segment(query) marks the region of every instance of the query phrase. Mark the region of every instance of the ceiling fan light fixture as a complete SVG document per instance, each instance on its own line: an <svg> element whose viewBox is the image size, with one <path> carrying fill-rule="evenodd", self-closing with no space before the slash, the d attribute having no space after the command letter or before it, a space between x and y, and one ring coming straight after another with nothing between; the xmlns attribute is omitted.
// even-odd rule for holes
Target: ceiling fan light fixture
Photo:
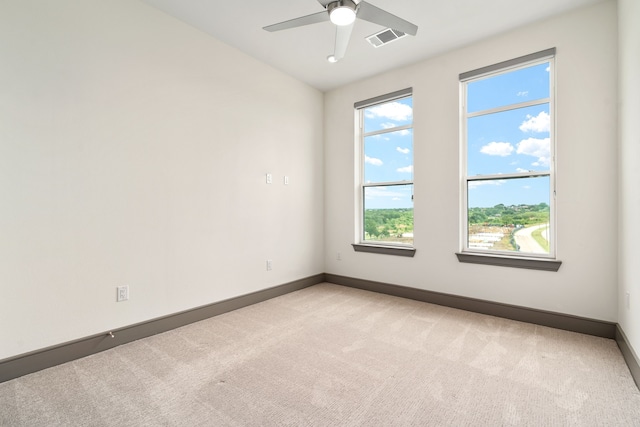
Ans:
<svg viewBox="0 0 640 427"><path fill-rule="evenodd" d="M339 0L329 4L327 7L329 14L330 19L333 24L340 26L344 26L352 24L356 18L356 6L354 2L350 0Z"/></svg>

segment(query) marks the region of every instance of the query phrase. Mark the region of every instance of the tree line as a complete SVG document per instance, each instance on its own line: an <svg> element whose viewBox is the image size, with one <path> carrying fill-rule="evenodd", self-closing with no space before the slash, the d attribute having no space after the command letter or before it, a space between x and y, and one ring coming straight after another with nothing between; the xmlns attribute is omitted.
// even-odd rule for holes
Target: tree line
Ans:
<svg viewBox="0 0 640 427"><path fill-rule="evenodd" d="M468 217L470 225L477 225L511 227L527 226L549 222L549 206L546 202L533 205L509 205L499 204L492 207L470 207ZM407 233L413 233L414 225L413 208L399 208L397 209L366 209L364 213L364 229L366 238L376 238L399 237Z"/></svg>
<svg viewBox="0 0 640 427"><path fill-rule="evenodd" d="M513 227L541 224L549 222L550 209L548 204L544 203L539 204L531 205L522 204L518 205L509 205L499 204L492 207L477 207L469 208L468 217L469 224L478 225Z"/></svg>
<svg viewBox="0 0 640 427"><path fill-rule="evenodd" d="M398 209L366 209L364 215L364 229L366 238L402 237L404 233L413 233L413 208L400 208Z"/></svg>

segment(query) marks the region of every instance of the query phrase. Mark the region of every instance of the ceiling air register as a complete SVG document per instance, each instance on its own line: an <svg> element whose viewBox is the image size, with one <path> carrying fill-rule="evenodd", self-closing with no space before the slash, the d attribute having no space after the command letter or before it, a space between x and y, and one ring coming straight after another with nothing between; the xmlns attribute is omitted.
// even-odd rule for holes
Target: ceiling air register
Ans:
<svg viewBox="0 0 640 427"><path fill-rule="evenodd" d="M373 45L377 47L399 38L406 36L407 34L415 36L418 29L416 25L394 15L363 0L317 0L325 10L317 13L296 18L264 27L265 30L272 32L309 25L322 22L331 21L336 27L336 33L334 54L328 57L329 62L335 62L343 58L347 49L353 27L357 18L388 28L387 29L366 38Z"/></svg>

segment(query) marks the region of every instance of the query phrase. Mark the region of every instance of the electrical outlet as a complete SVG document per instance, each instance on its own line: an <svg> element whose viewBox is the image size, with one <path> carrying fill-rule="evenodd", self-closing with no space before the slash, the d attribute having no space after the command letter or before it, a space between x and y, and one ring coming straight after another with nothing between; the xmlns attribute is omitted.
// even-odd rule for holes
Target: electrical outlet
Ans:
<svg viewBox="0 0 640 427"><path fill-rule="evenodd" d="M341 255L340 251L339 253L338 251L336 255L336 260L340 261L342 260Z"/></svg>
<svg viewBox="0 0 640 427"><path fill-rule="evenodd" d="M117 302L125 301L129 299L129 287L127 286L118 286L117 289Z"/></svg>
<svg viewBox="0 0 640 427"><path fill-rule="evenodd" d="M267 271L271 271L273 267L273 261L271 260L267 260L266 263L266 267Z"/></svg>
<svg viewBox="0 0 640 427"><path fill-rule="evenodd" d="M272 174L271 173L267 173L266 176L266 183L268 184L272 184L273 180Z"/></svg>
<svg viewBox="0 0 640 427"><path fill-rule="evenodd" d="M625 304L627 309L630 309L630 292L626 292L625 295Z"/></svg>
<svg viewBox="0 0 640 427"><path fill-rule="evenodd" d="M284 185L289 185L289 176L284 176Z"/></svg>

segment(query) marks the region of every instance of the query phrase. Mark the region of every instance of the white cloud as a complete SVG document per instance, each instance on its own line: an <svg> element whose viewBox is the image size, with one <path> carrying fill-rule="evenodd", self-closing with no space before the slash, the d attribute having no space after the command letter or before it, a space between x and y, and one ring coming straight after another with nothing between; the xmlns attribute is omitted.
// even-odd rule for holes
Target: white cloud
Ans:
<svg viewBox="0 0 640 427"><path fill-rule="evenodd" d="M389 197L393 200L406 200L408 196L406 193L390 190L386 187L367 187L365 194L367 199L372 199L381 197L385 198Z"/></svg>
<svg viewBox="0 0 640 427"><path fill-rule="evenodd" d="M491 142L480 149L480 153L481 152L488 155L505 157L510 155L514 150L513 144L506 142Z"/></svg>
<svg viewBox="0 0 640 427"><path fill-rule="evenodd" d="M397 125L393 123L381 123L380 126L384 129L390 129L396 127Z"/></svg>
<svg viewBox="0 0 640 427"><path fill-rule="evenodd" d="M383 161L379 159L375 158L369 157L365 155L365 163L367 163L375 166L379 166L383 165Z"/></svg>
<svg viewBox="0 0 640 427"><path fill-rule="evenodd" d="M488 185L500 186L505 183L506 183L506 180L485 180L481 181L469 181L468 184L468 189L471 190L477 188L481 186Z"/></svg>
<svg viewBox="0 0 640 427"><path fill-rule="evenodd" d="M524 172L529 172L529 170L521 168L516 168L516 171L521 173Z"/></svg>
<svg viewBox="0 0 640 427"><path fill-rule="evenodd" d="M529 92L527 91L519 91L517 94L517 96L522 97L527 96Z"/></svg>
<svg viewBox="0 0 640 427"><path fill-rule="evenodd" d="M397 121L406 121L412 119L412 107L398 102L390 102L392 103L387 103L370 108L365 111L368 118L385 118Z"/></svg>
<svg viewBox="0 0 640 427"><path fill-rule="evenodd" d="M396 150L401 153L403 154L407 154L411 151L407 148L405 148L397 147Z"/></svg>
<svg viewBox="0 0 640 427"><path fill-rule="evenodd" d="M408 165L410 166L402 167L397 169L397 172L404 173L412 173L413 171L413 165Z"/></svg>
<svg viewBox="0 0 640 427"><path fill-rule="evenodd" d="M520 125L519 129L524 132L549 132L550 128L550 117L548 113L542 111L536 116L527 115L527 119Z"/></svg>
<svg viewBox="0 0 640 427"><path fill-rule="evenodd" d="M517 153L531 156L539 158L536 162L532 163L533 166L548 166L550 163L550 139L548 138L541 139L533 138L529 138L521 141L517 144Z"/></svg>

